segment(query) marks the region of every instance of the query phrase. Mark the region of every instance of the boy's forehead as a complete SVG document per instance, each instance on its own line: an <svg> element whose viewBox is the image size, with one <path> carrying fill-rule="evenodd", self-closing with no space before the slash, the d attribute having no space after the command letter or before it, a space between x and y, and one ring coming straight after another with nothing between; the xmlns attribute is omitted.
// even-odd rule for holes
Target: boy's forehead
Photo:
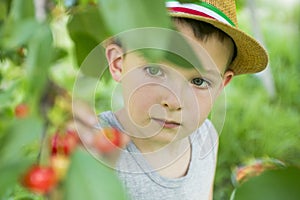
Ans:
<svg viewBox="0 0 300 200"><path fill-rule="evenodd" d="M195 68L199 71L204 73L206 72L217 71L217 67L214 61L206 50L196 38L190 33L183 30L173 30L160 28L150 27L146 27L148 28L137 29L122 33L118 37L122 44L122 48L124 49L124 54L128 54L132 52L139 52L138 56L149 62L156 63L161 62L167 60L171 66L186 68Z"/></svg>
<svg viewBox="0 0 300 200"><path fill-rule="evenodd" d="M218 77L222 76L219 74L221 74L219 70L211 59L208 54L203 55L199 56L199 60L200 66L194 66L189 63L189 66L185 65L189 61L183 62L179 60L183 58L178 57L177 61L175 57L173 60L174 62L169 61L171 60L166 59L162 59L158 60L155 62L153 62L147 59L144 55L144 51L135 51L133 52L128 53L128 56L131 61L130 62L131 68L137 68L145 66L159 66L161 67L170 69L172 71L177 71L175 72L180 73L183 75L194 76L198 75L205 76ZM183 63L183 65L182 65L178 63Z"/></svg>
<svg viewBox="0 0 300 200"><path fill-rule="evenodd" d="M162 64L164 66L168 67L177 71L180 73L184 73L192 75L211 76L221 77L220 76L220 72L219 70L213 62L207 57L204 57L206 58L200 60L201 66L197 66L187 67L179 65L175 63L172 63L168 61L161 61L160 64Z"/></svg>

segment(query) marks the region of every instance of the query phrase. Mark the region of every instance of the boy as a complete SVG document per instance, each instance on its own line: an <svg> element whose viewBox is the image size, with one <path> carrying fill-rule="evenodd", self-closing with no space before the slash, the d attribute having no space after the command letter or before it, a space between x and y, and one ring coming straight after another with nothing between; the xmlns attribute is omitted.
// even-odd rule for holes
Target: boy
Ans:
<svg viewBox="0 0 300 200"><path fill-rule="evenodd" d="M131 199L138 200L173 199L212 199L212 190L216 163L217 147L217 133L211 122L207 118L215 100L223 89L232 79L234 75L257 72L262 70L266 67L268 60L266 51L253 39L241 31L237 27L235 4L234 0L207 0L194 3L180 3L176 1L167 1L166 5L178 31L185 36L192 49L203 65L203 69L189 68L166 61L155 63L149 63L142 55L135 51L127 52L122 45L112 42L106 46L106 56L109 64L109 68L112 78L121 84L123 95L124 107L114 112L110 111L104 112L99 115L100 123L115 127L129 136L131 140L121 154L116 166L120 179L124 184Z"/></svg>

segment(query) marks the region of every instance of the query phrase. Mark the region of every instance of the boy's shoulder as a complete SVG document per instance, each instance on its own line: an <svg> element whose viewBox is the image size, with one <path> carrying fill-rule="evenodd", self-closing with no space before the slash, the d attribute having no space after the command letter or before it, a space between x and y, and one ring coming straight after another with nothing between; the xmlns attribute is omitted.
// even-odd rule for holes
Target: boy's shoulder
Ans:
<svg viewBox="0 0 300 200"><path fill-rule="evenodd" d="M106 127L108 126L116 128L123 132L124 132L123 128L119 121L117 119L115 115L112 111L108 110L109 111L100 112L102 113L98 114L98 118L99 122L98 127Z"/></svg>
<svg viewBox="0 0 300 200"><path fill-rule="evenodd" d="M199 154L200 158L204 158L213 153L213 155L216 155L217 154L218 146L218 133L215 128L212 122L208 119L206 119L200 127L190 136L190 141L191 139L192 146L197 146L200 151Z"/></svg>

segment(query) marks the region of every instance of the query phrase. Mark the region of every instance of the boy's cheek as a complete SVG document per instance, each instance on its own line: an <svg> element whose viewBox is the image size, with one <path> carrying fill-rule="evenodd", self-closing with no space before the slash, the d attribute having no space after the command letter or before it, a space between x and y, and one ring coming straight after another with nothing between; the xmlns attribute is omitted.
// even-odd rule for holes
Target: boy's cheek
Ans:
<svg viewBox="0 0 300 200"><path fill-rule="evenodd" d="M183 119L190 119L188 120L187 120L190 125L188 125L193 127L193 128L201 126L204 121L208 116L212 108L212 104L214 100L209 96L205 96L207 97L201 95L201 97L199 97L199 96L192 101L191 100L185 105L187 105L186 110L183 110Z"/></svg>

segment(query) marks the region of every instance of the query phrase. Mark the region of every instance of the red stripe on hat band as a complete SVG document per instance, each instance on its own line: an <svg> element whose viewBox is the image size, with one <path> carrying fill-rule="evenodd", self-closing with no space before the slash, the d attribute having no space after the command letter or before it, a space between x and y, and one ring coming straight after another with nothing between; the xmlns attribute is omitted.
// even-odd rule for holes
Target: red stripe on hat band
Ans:
<svg viewBox="0 0 300 200"><path fill-rule="evenodd" d="M179 7L169 7L169 11L170 10L174 12L180 12L190 14L204 17L213 19L217 20L217 19L209 15L208 15L205 13L195 10L187 8Z"/></svg>

